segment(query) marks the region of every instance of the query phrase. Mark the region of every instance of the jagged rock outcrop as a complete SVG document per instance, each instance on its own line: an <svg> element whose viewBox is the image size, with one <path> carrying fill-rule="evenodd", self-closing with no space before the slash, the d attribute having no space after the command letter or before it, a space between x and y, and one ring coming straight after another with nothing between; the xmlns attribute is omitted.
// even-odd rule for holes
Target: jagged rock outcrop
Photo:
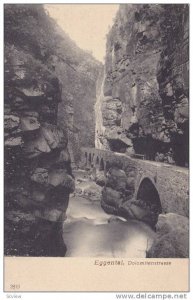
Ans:
<svg viewBox="0 0 193 300"><path fill-rule="evenodd" d="M58 105L61 101L62 87L58 78L48 65L49 57L54 50L52 42L56 37L53 25L42 6L38 5L5 5L5 255L34 256L64 256L66 249L62 237L62 225L68 205L69 196L74 190L74 181L71 171L70 157L67 146L68 141L67 130L57 125L57 117Z"/></svg>
<svg viewBox="0 0 193 300"><path fill-rule="evenodd" d="M101 80L101 90L98 94L96 106L96 148L107 149L118 152L125 152L131 155L135 153L145 155L147 159L156 160L184 166L188 164L188 44L188 12L189 8L187 4L128 4L120 6L114 23L108 35L104 74Z"/></svg>

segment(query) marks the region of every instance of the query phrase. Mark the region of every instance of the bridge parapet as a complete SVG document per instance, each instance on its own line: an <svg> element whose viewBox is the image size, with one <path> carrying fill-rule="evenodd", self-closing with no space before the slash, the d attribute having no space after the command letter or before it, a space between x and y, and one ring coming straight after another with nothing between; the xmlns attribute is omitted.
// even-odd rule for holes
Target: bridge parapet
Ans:
<svg viewBox="0 0 193 300"><path fill-rule="evenodd" d="M155 187L158 193L160 200L162 208L162 212L167 213L171 212L186 216L188 216L189 208L189 170L185 168L180 167L158 162L139 159L131 157L127 155L106 150L97 149L93 148L82 148L82 164L86 167L95 167L106 172L110 167L114 166L118 166L119 168L124 170L128 178L133 178L134 185L133 190L134 190L133 197L137 198L139 190L141 185L144 181L144 179L148 179Z"/></svg>

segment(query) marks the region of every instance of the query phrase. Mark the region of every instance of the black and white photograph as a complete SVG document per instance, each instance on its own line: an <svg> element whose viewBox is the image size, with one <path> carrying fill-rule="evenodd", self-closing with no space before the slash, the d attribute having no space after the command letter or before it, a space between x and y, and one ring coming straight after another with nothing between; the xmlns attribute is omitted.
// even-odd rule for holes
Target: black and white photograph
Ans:
<svg viewBox="0 0 193 300"><path fill-rule="evenodd" d="M15 4L5 3L4 8L4 253L5 257L42 257L123 258L189 258L189 4L156 4L152 3L130 4Z"/></svg>

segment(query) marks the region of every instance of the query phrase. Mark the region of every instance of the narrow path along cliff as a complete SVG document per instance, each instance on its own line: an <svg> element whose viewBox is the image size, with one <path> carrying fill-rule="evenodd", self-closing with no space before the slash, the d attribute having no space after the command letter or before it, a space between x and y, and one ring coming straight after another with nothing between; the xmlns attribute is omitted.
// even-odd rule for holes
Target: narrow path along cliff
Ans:
<svg viewBox="0 0 193 300"><path fill-rule="evenodd" d="M63 228L63 236L67 249L66 256L69 257L126 257L136 257L141 258L146 257L146 252L151 246L155 233L151 228L143 223L136 220L127 221L122 218L110 215L105 213L100 204L100 196L102 188L93 181L91 176L85 171L79 170L75 172L76 180L76 188L75 193L71 195L69 205L67 211L67 219L64 223Z"/></svg>

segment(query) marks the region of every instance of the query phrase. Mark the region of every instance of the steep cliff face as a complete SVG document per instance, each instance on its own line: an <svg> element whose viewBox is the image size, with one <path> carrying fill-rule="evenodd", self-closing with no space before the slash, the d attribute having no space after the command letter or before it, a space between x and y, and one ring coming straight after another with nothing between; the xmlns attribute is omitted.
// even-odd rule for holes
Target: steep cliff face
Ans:
<svg viewBox="0 0 193 300"><path fill-rule="evenodd" d="M147 159L157 160L184 165L188 164L188 5L169 5L145 4L135 5L121 5L116 17L115 22L107 37L107 46L104 75L96 105L96 147L119 152L135 153L145 155ZM102 126L98 125L102 118Z"/></svg>
<svg viewBox="0 0 193 300"><path fill-rule="evenodd" d="M65 256L65 247L62 237L62 224L68 204L70 193L74 191L74 181L71 171L70 155L67 147L68 141L68 135L66 126L59 127L57 123L58 105L62 100L62 89L64 89L56 73L50 66L50 57L57 55L55 43L62 38L57 36L54 24L47 15L42 5L5 5L5 99L4 103L5 120L4 124L5 132L5 255L36 256Z"/></svg>
<svg viewBox="0 0 193 300"><path fill-rule="evenodd" d="M58 124L62 127L67 128L69 141L68 145L72 161L77 164L80 160L80 147L85 146L94 147L95 135L95 118L94 107L96 99L96 83L99 72L101 68L101 63L94 59L92 55L82 50L58 27L55 28L60 39L57 44L57 48L60 54L58 55L52 55L49 59L50 67L53 69L63 86L61 100L58 107Z"/></svg>
<svg viewBox="0 0 193 300"><path fill-rule="evenodd" d="M183 166L188 164L189 149L189 68L189 10L188 5L172 5L170 10L166 5L164 6L165 20L161 23L162 33L162 40L163 48L158 65L157 74L157 79L159 86L159 93L161 97L164 117L164 122L162 125L162 131L166 133L172 147L173 153L173 158L176 163Z"/></svg>

